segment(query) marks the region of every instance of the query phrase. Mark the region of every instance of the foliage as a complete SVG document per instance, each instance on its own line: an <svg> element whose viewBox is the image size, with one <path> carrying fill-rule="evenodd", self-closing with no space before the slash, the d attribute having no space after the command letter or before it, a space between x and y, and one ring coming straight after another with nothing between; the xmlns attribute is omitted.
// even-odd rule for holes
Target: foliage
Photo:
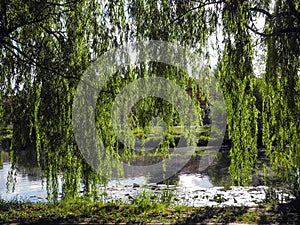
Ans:
<svg viewBox="0 0 300 225"><path fill-rule="evenodd" d="M299 172L300 159L299 138L300 129L299 125L300 121L299 106L299 87L300 82L299 75L299 35L296 33L286 33L278 36L271 36L266 39L266 43L268 51L267 54L266 75L264 77L263 100L263 134L263 139L270 162L276 173L276 176L283 178L293 191L296 196L299 196L300 191ZM299 17L299 13L297 13L298 17L295 21L291 21L291 18L277 18L267 21L266 28L274 32L278 26L289 26L287 27L299 26L300 22ZM278 13L289 8L294 12L291 0L285 4L278 2L275 8L275 13Z"/></svg>
<svg viewBox="0 0 300 225"><path fill-rule="evenodd" d="M46 179L49 199L58 199L58 176L62 174L64 198L76 197L80 191L80 184L84 183L84 192L88 195L97 195L97 185L108 180L111 172L95 173L83 159L75 143L71 123L72 102L78 82L90 64L105 51L132 41L155 39L179 43L184 46L189 46L209 58L209 48L215 48L219 54L219 62L215 71L224 93L228 116L227 120L229 136L232 140L230 174L237 184L250 184L257 159L258 126L262 127L262 142L266 149L267 161L272 167L274 174L290 185L295 195L299 196L300 183L299 179L300 157L299 141L300 137L300 116L299 41L300 21L299 0L275 0L273 5L268 1L227 0L213 1L206 0L188 1L162 0L158 1L138 0L104 1L88 0L74 1L70 0L50 1L16 0L12 1L2 0L0 6L0 128L7 125L3 118L8 114L3 107L2 101L13 95L11 118L13 125L11 152L11 160L14 165L18 161L17 152L33 143L36 147L37 158L43 170ZM127 160L134 155L130 146L125 146L123 155L119 157L119 143L108 119L113 100L124 86L141 77L164 77L178 82L183 89L187 88L189 77L174 67L157 63L150 62L119 70L99 95L96 111L98 133L108 150L107 155ZM156 98L149 98L137 103L136 113L132 113L130 119L133 130L141 129L147 134L147 128L153 117L161 117L169 128L179 123L176 110L166 102ZM262 108L258 110L253 68L255 43L260 43L266 53L265 70L261 75L263 82L261 86ZM170 135L163 140L161 150L167 158L168 152L163 150L176 142L174 136ZM260 18L265 19L265 26L261 32L254 22ZM207 47L212 38L216 38L215 45ZM192 79L192 91L194 97L197 91ZM106 165L109 172L112 166L108 159ZM198 104L198 115L203 114ZM195 105L200 103L193 98Z"/></svg>

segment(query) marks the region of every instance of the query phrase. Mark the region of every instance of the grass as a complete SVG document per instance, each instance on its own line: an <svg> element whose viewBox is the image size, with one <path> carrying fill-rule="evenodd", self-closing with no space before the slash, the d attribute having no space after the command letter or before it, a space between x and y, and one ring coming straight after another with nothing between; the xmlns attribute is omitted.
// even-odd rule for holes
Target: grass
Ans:
<svg viewBox="0 0 300 225"><path fill-rule="evenodd" d="M157 197L143 191L131 204L126 204L119 201L109 203L105 203L90 200L82 197L71 200L66 200L56 203L40 203L20 202L16 201L6 202L0 199L0 223L11 223L42 224L71 223L144 223L148 222L157 223L175 223L179 224L190 223L227 223L231 222L269 224L287 222L298 224L299 220L299 209L292 208L287 205L261 205L255 208L239 207L198 207L176 206L171 206L168 198Z"/></svg>
<svg viewBox="0 0 300 225"><path fill-rule="evenodd" d="M140 128L133 128L133 131L132 131L135 136L141 138L146 138L152 135L152 138L154 138L163 134L164 130L160 127L155 127L151 128L151 132L148 128L143 129L139 127ZM207 141L209 138L210 133L210 129L211 128L202 126L203 127L196 127L194 128L194 132L198 133L200 135L199 140L202 140ZM180 136L184 134L183 128L179 126L173 126L175 127L170 127L168 131L167 132L170 138L180 138Z"/></svg>

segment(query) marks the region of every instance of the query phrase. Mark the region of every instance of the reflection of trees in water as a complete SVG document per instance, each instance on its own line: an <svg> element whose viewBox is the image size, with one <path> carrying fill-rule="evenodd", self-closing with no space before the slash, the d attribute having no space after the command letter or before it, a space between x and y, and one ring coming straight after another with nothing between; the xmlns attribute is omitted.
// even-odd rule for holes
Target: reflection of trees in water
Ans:
<svg viewBox="0 0 300 225"><path fill-rule="evenodd" d="M207 173L211 182L215 186L222 186L227 187L233 184L237 185L236 183L232 183L232 180L228 169L231 161L230 156L230 148L224 149L219 152L211 165L207 168ZM265 149L259 148L259 154L257 164L257 168L253 171L252 176L252 182L249 184L253 186L263 185L265 184L269 186L276 183L278 186L282 186L282 183L280 183L280 179L276 177L271 177L273 176L269 175L272 174L270 164L266 168L270 173L265 180L263 172L264 170L264 164L266 155L265 154Z"/></svg>
<svg viewBox="0 0 300 225"><path fill-rule="evenodd" d="M18 170L21 171L18 173L20 173L22 177L27 177L29 181L37 181L41 180L42 176L42 172L40 168L36 167L30 167L18 166Z"/></svg>
<svg viewBox="0 0 300 225"><path fill-rule="evenodd" d="M34 147L30 145L24 149L18 151L17 160L16 160L18 165L20 166L31 167L36 167L38 166L37 157L36 151Z"/></svg>
<svg viewBox="0 0 300 225"><path fill-rule="evenodd" d="M231 184L231 180L230 175L228 169L230 165L229 149L224 151L219 151L213 163L208 167L207 172L208 173L210 182L215 186L222 186L226 187L230 185Z"/></svg>
<svg viewBox="0 0 300 225"><path fill-rule="evenodd" d="M175 174L169 178L158 183L159 184L173 185L177 185L179 182L179 177L177 172L176 174ZM150 181L151 183L151 179L150 177Z"/></svg>
<svg viewBox="0 0 300 225"><path fill-rule="evenodd" d="M172 184L177 184L179 180L178 173L185 174L208 174L211 183L215 186L227 186L231 184L230 175L228 169L230 164L229 151L228 149L224 151L218 152L216 156L207 154L191 156L191 158L183 168L171 178L161 183Z"/></svg>
<svg viewBox="0 0 300 225"><path fill-rule="evenodd" d="M3 151L3 150L0 145L0 169L4 168L3 167L3 162L7 162L9 160L9 156L8 152Z"/></svg>
<svg viewBox="0 0 300 225"><path fill-rule="evenodd" d="M42 169L38 167L37 157L35 148L30 145L24 149L15 152L16 168L17 174L21 175L23 177L28 177L29 182L30 181L34 181L41 180L42 174Z"/></svg>

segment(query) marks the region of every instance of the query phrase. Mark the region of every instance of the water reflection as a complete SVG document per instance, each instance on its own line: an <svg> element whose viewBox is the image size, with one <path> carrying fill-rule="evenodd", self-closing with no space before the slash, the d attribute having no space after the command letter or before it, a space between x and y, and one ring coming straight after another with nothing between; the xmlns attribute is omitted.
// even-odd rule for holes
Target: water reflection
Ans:
<svg viewBox="0 0 300 225"><path fill-rule="evenodd" d="M156 191L160 190L167 187L165 183L176 189L177 196L181 196L181 204L189 204L201 206L205 205L218 204L212 200L221 194L228 197L224 204L237 204L241 203L252 205L259 201L263 200L264 196L264 187L258 187L252 190L256 194L251 197L244 198L249 191L247 188L230 188L230 177L228 172L228 168L230 164L229 153L229 149L222 149L216 157L212 157L208 154L203 155L199 154L194 155L179 172L167 180L159 183L151 182L151 177L147 179L144 175L133 174L130 176L128 172L125 178L113 179L108 183L106 191L111 194L110 200L116 199L120 199L124 201L128 201L125 196L133 196L141 191L144 186ZM42 172L37 165L36 158L30 149L26 151L20 151L17 160L16 166L13 170L8 160L8 153L2 154L3 164L0 168L0 193L2 199L9 200L14 199L31 201L33 202L46 201L47 193L45 180L42 179ZM59 182L59 192L61 194L62 180L60 177ZM12 179L11 185L7 189L7 179ZM233 191L223 191L223 186ZM194 195L203 197L196 200ZM259 190L259 196L255 191Z"/></svg>
<svg viewBox="0 0 300 225"><path fill-rule="evenodd" d="M0 194L2 198L7 200L16 199L35 201L46 201L46 186L45 179L43 182L42 175L43 175L41 169L37 167L36 157L29 147L28 149L18 152L17 162L14 169L11 168L11 165L8 160L8 152L5 153L6 157L3 157L3 164L2 169L0 166ZM210 158L206 156L201 156L197 155L192 157L184 167L176 174L162 183L170 185L175 185L184 189L199 188L197 187L210 188L215 186L212 181L217 179L212 178L215 174L214 172L208 175L206 168L210 162ZM135 175L131 176L127 176L124 178L111 180L108 184L108 187L133 187L135 186L140 187L147 184L154 184L151 179L146 179L146 176ZM61 191L61 179L60 182L59 188ZM10 178L10 182L7 182ZM6 185L10 183L10 186ZM2 148L2 153L4 152Z"/></svg>
<svg viewBox="0 0 300 225"><path fill-rule="evenodd" d="M29 199L32 201L38 201L46 199L46 191L42 184L42 180L40 176L39 177L32 173L27 173L25 169L18 170L18 169L13 171L14 173L15 183L11 186L7 187L7 179L12 171L11 169L11 164L7 162L3 162L3 166L0 170L0 197L6 200L16 199L25 200Z"/></svg>

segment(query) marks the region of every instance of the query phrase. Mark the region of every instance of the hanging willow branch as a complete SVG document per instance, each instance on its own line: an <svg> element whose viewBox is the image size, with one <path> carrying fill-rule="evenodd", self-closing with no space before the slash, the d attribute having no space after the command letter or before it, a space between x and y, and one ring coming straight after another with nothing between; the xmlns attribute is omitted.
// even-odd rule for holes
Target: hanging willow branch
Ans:
<svg viewBox="0 0 300 225"><path fill-rule="evenodd" d="M4 40L2 42L6 48L8 50L13 54L20 60L28 63L28 59L31 65L38 67L44 70L46 70L61 77L68 79L75 79L80 80L80 78L73 76L65 75L47 66L45 66L39 63L30 56L29 56L24 52L17 47L10 43ZM26 59L22 59L18 54L16 54L15 50L18 53ZM13 51L14 49L15 51Z"/></svg>
<svg viewBox="0 0 300 225"><path fill-rule="evenodd" d="M247 25L246 26L247 28L256 34L264 37L278 36L291 33L296 33L294 34L300 33L300 27L294 27L282 29L276 30L278 31L274 31L271 33L264 33L259 31L254 28Z"/></svg>
<svg viewBox="0 0 300 225"><path fill-rule="evenodd" d="M221 4L225 2L223 1L212 1L214 2L209 2L201 4L201 2L198 6L191 8L171 21L170 24L174 24L176 22L181 22L179 21L185 18L183 17L185 17L190 13L201 8L203 8L207 6L212 5Z"/></svg>

